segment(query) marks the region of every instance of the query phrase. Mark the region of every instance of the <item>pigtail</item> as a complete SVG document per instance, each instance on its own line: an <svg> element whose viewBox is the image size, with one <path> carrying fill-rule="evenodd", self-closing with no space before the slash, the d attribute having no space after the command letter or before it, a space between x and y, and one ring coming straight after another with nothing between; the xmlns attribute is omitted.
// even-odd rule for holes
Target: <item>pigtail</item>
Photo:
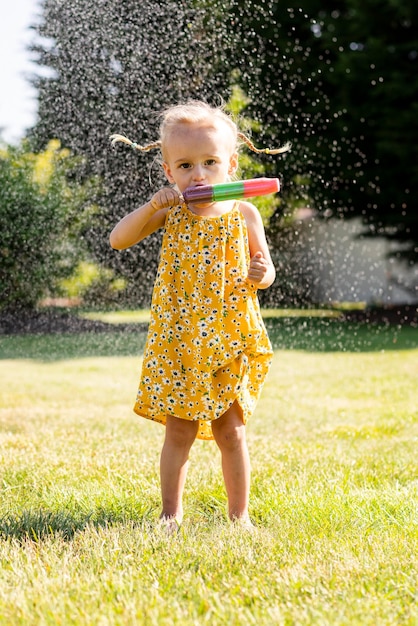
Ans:
<svg viewBox="0 0 418 626"><path fill-rule="evenodd" d="M132 141L123 135L118 134L114 134L110 136L110 138L113 147L117 142L121 142L129 145L132 149L137 150L144 152L154 149L161 148L161 141L156 141L146 145L142 146Z"/></svg>
<svg viewBox="0 0 418 626"><path fill-rule="evenodd" d="M161 149L162 143L161 139L143 146L132 141L124 135L114 134L109 137L113 146L119 142L125 143L133 149L143 152L147 152L153 149ZM237 132L237 137L245 143L249 149L255 153L260 154L262 153L267 154L275 155L284 153L290 150L291 146L289 141L279 148L269 149L271 148L257 148L248 136L241 132ZM229 118L226 118L228 122L229 124Z"/></svg>
<svg viewBox="0 0 418 626"><path fill-rule="evenodd" d="M260 149L255 146L248 136L241 132L238 132L237 136L254 152L260 154L262 153L274 155L281 154L290 150L291 146L290 142L285 143L282 147L274 149L266 148L262 148Z"/></svg>

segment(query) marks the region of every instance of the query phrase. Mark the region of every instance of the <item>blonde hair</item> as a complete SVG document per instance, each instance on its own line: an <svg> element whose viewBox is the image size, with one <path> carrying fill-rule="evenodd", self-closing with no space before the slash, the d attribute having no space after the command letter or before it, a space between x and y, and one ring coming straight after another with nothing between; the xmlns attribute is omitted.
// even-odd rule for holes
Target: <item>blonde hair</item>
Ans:
<svg viewBox="0 0 418 626"><path fill-rule="evenodd" d="M115 134L111 135L110 139L113 146L118 142L124 143L136 150L146 152L155 149L160 149L164 158L164 149L168 136L173 129L180 124L197 124L210 120L215 121L219 120L226 124L231 131L235 146L238 146L239 140L246 144L249 149L256 153L273 154L271 155L281 154L290 150L291 144L288 142L279 148L257 148L248 136L238 130L237 124L234 121L231 116L226 113L223 107L213 107L205 102L196 100L192 100L183 104L174 105L161 113L162 120L159 130L160 139L143 146L129 139L125 135Z"/></svg>

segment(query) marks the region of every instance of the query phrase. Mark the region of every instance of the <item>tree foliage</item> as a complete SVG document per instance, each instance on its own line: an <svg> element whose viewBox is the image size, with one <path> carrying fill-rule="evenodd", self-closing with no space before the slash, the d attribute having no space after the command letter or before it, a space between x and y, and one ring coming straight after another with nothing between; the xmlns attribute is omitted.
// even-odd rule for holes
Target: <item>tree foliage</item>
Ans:
<svg viewBox="0 0 418 626"><path fill-rule="evenodd" d="M80 252L80 232L83 227L83 221L95 210L90 204L92 193L90 183L83 187L70 185L68 181L68 174L74 164L67 151L60 149L58 141L51 141L44 152L37 154L27 152L24 147L3 149L0 153L0 230L1 234L0 257L0 300L2 308L33 308L39 299L55 288L58 281L72 272Z"/></svg>
<svg viewBox="0 0 418 626"><path fill-rule="evenodd" d="M383 236L398 242L398 254L413 263L418 260L418 221L416 209L418 190L417 150L418 132L418 18L418 4L411 0L307 0L301 7L285 0L278 2L266 0L255 13L249 4L238 0L235 4L235 14L243 45L240 60L240 81L252 100L248 110L264 122L265 136L275 142L282 137L293 139L293 151L280 167L286 183L287 209L296 201L312 205L325 216L362 217L367 234ZM247 72L247 67L255 67L257 71Z"/></svg>

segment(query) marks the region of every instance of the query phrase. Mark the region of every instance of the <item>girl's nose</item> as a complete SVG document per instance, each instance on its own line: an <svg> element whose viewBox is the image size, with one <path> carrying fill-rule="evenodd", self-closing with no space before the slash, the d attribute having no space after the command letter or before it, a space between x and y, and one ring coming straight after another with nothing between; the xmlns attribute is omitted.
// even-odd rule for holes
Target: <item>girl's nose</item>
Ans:
<svg viewBox="0 0 418 626"><path fill-rule="evenodd" d="M203 168L199 165L196 165L193 169L193 179L199 181L203 180L205 176Z"/></svg>

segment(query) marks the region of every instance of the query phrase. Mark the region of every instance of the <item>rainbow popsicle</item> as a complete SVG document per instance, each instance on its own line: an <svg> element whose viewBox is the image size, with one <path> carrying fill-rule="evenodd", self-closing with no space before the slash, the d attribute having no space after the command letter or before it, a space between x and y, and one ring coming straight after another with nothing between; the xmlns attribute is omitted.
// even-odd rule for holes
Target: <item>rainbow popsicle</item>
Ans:
<svg viewBox="0 0 418 626"><path fill-rule="evenodd" d="M254 197L273 193L277 193L280 189L280 183L278 178L258 178L242 181L234 181L226 183L188 187L183 193L183 197L186 203L213 202Z"/></svg>

